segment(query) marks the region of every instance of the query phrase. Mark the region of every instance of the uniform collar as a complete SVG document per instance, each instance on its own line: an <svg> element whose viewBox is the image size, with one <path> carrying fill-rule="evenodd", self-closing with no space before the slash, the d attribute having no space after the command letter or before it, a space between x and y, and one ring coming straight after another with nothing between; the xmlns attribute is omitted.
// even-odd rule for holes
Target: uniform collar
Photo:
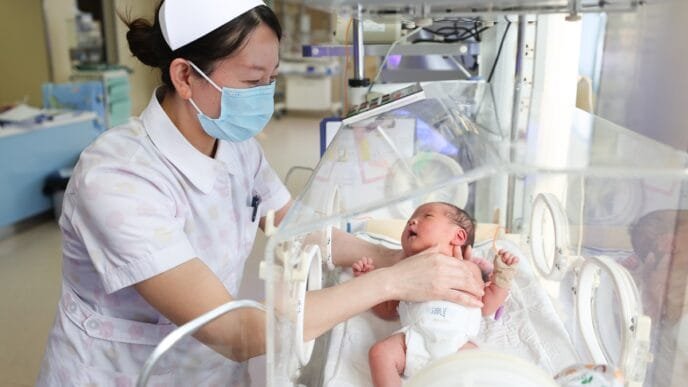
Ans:
<svg viewBox="0 0 688 387"><path fill-rule="evenodd" d="M173 123L162 108L156 96L161 89L156 89L148 105L141 115L144 128L157 148L193 185L204 193L209 193L212 189L216 180L222 172L226 172L225 164L207 156L191 145ZM222 147L227 144L218 144Z"/></svg>

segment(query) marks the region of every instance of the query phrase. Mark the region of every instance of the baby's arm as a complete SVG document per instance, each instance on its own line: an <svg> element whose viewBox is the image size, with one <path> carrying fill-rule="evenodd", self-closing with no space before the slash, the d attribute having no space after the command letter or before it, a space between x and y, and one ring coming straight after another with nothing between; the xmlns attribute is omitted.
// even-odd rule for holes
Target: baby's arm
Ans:
<svg viewBox="0 0 688 387"><path fill-rule="evenodd" d="M483 316L493 315L496 311L504 302L508 296L515 270L515 266L518 262L518 257L504 250L500 250L495 257L494 268L489 285L485 289L485 293L482 300L484 304L482 311Z"/></svg>
<svg viewBox="0 0 688 387"><path fill-rule="evenodd" d="M399 318L397 308L399 301L391 300L376 305L370 309L376 316L385 320L395 320ZM371 258L363 257L352 265L353 275L357 277L375 269L375 266Z"/></svg>

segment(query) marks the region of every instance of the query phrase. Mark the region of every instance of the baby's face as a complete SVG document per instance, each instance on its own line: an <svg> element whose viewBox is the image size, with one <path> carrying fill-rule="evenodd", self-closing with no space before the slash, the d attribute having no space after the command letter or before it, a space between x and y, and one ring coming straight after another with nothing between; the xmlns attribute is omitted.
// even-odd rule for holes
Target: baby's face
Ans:
<svg viewBox="0 0 688 387"><path fill-rule="evenodd" d="M455 239L457 230L461 228L447 215L453 210L451 208L440 203L429 203L418 207L407 223L401 237L401 242L405 255L408 256L416 254L435 245L439 246L442 253L448 255L452 255L452 248L451 241Z"/></svg>

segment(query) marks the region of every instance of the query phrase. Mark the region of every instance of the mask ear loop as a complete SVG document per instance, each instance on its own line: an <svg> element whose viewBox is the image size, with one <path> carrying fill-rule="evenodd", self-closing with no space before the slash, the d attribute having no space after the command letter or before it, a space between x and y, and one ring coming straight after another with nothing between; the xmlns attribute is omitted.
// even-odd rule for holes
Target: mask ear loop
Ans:
<svg viewBox="0 0 688 387"><path fill-rule="evenodd" d="M187 63L199 74L221 93L222 93L222 89L211 79L192 62L190 60L186 60ZM205 115L196 104L191 97L190 99L189 97L189 101L198 113L201 114Z"/></svg>
<svg viewBox="0 0 688 387"><path fill-rule="evenodd" d="M199 113L197 114L201 114L205 116L205 115L195 103L192 98L189 98L189 101L197 112Z"/></svg>
<svg viewBox="0 0 688 387"><path fill-rule="evenodd" d="M222 92L222 88L221 88L211 79L192 62L190 60L186 60L187 63L198 73L205 79L215 88L220 92Z"/></svg>

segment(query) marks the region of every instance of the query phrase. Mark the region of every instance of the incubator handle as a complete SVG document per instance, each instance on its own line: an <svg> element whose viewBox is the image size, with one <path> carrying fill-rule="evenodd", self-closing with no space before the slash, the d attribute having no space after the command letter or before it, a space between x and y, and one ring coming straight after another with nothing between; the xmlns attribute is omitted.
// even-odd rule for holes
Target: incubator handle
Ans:
<svg viewBox="0 0 688 387"><path fill-rule="evenodd" d="M272 236L276 231L277 229L274 222L275 214L275 210L271 209L267 211L266 216L264 228L264 234L268 237Z"/></svg>
<svg viewBox="0 0 688 387"><path fill-rule="evenodd" d="M257 302L249 300L234 300L219 306L211 311L207 312L179 327L168 334L156 347L146 361L140 374L137 380L136 387L145 387L152 372L158 361L178 342L184 338L193 334L206 324L231 311L242 308L254 308L264 312L265 310L264 306Z"/></svg>

